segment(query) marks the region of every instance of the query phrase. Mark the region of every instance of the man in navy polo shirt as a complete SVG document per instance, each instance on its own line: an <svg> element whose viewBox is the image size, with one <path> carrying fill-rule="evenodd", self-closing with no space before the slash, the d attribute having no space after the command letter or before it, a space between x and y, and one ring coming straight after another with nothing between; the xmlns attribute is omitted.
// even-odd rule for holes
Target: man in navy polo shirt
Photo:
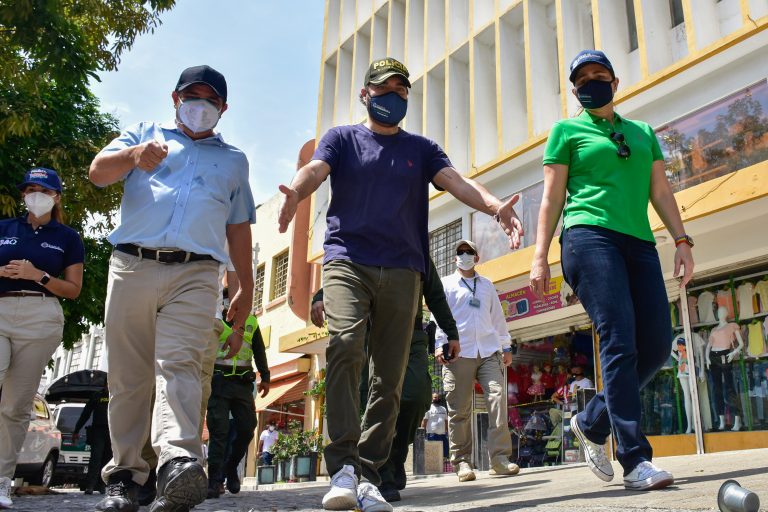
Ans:
<svg viewBox="0 0 768 512"><path fill-rule="evenodd" d="M364 124L334 127L320 141L312 161L299 170L290 187L279 186L284 196L279 215L279 231L284 232L294 215L299 202L311 194L330 174L332 195L328 212L323 273L324 304L331 339L327 351L326 385L328 429L331 441L324 452L332 487L322 500L325 509L392 510L372 484L380 484L377 469L386 461L393 436L422 276L425 272L428 253L427 219L429 182L445 190L469 206L495 216L510 238L510 247L518 247L523 228L513 209L518 195L503 203L479 184L460 175L439 146L427 138L401 130L398 125L406 113L410 85L407 67L393 58L374 60L366 74L359 99L368 109L368 119ZM358 413L358 380L366 357L363 348L367 319L372 320L368 349L371 370L369 398L361 428ZM361 475L371 481L357 486Z"/></svg>
<svg viewBox="0 0 768 512"><path fill-rule="evenodd" d="M110 386L109 422L114 456L102 473L108 484L108 495L96 509L122 512L138 510L137 487L147 480L150 468L140 455L151 426L152 444L158 454L157 497L150 507L151 512L188 510L205 499L208 485L201 463L203 456L199 434L201 391L201 363L213 332L213 318L217 302L219 266L232 260L241 287L231 300L227 319L234 323L229 356L236 354L242 344L243 326L252 306L253 287L250 224L255 223L255 208L248 181L248 162L244 154L212 130L227 107L227 84L222 74L206 65L184 69L172 94L177 121L169 127L148 121L127 129L98 154L91 165L89 179L99 187L123 180L124 188L119 226L108 236L115 249L111 257L105 320ZM153 386L155 391L153 419L149 415Z"/></svg>

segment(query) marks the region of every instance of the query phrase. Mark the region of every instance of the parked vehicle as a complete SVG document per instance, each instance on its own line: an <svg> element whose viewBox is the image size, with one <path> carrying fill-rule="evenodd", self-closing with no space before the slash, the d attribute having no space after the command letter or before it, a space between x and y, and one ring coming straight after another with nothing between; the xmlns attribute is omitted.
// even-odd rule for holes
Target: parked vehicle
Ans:
<svg viewBox="0 0 768 512"><path fill-rule="evenodd" d="M84 484L90 458L90 447L86 443L85 435L81 435L75 442L73 438L73 430L85 405L84 403L62 403L57 405L54 412L54 419L57 427L60 431L62 440L59 458L54 477L54 485L70 483ZM91 420L89 419L85 426L90 426Z"/></svg>
<svg viewBox="0 0 768 512"><path fill-rule="evenodd" d="M40 394L34 398L30 414L31 418L23 445L18 458L14 478L23 478L31 484L47 486L51 484L61 449L61 432L57 429L50 409L46 401Z"/></svg>

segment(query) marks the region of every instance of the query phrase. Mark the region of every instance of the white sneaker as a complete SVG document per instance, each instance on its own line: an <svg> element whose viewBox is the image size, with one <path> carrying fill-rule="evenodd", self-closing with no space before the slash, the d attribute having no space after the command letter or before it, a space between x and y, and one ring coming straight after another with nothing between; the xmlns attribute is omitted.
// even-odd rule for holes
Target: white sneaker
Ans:
<svg viewBox="0 0 768 512"><path fill-rule="evenodd" d="M488 475L497 475L510 476L518 474L520 469L518 465L514 463L508 462L502 462L501 461L493 463Z"/></svg>
<svg viewBox="0 0 768 512"><path fill-rule="evenodd" d="M13 503L10 497L11 493L12 483L11 479L6 477L0 477L0 509L11 508Z"/></svg>
<svg viewBox="0 0 768 512"><path fill-rule="evenodd" d="M580 413L572 417L570 424L572 431L577 437L581 446L583 447L586 460L591 471L600 479L607 482L611 481L614 477L614 472L611 464L606 454L604 446L592 442L586 438L579 425L578 420Z"/></svg>
<svg viewBox="0 0 768 512"><path fill-rule="evenodd" d="M460 482L471 481L475 480L475 474L471 466L466 462L460 462L457 473L458 478Z"/></svg>
<svg viewBox="0 0 768 512"><path fill-rule="evenodd" d="M337 471L331 478L331 489L323 496L322 505L325 510L354 510L358 503L358 478L355 473L354 467L350 465L344 465L341 470Z"/></svg>
<svg viewBox="0 0 768 512"><path fill-rule="evenodd" d="M659 489L666 487L674 483L674 478L672 474L658 468L649 461L643 461L636 466L631 472L624 477L624 485L626 489L631 490L645 491Z"/></svg>
<svg viewBox="0 0 768 512"><path fill-rule="evenodd" d="M375 486L367 481L358 485L357 498L357 507L363 512L392 512L393 508L383 497Z"/></svg>

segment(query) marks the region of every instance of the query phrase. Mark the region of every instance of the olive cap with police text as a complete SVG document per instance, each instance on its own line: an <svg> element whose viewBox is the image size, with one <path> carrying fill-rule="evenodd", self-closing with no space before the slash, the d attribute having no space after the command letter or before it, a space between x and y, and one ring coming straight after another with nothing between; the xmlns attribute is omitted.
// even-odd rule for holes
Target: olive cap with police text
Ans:
<svg viewBox="0 0 768 512"><path fill-rule="evenodd" d="M181 91L192 84L201 83L210 86L218 96L226 102L227 98L227 85L224 76L219 72L207 65L200 65L187 68L181 74L176 86L175 91Z"/></svg>
<svg viewBox="0 0 768 512"><path fill-rule="evenodd" d="M393 58L387 57L387 58L374 60L370 65L365 76L364 85L371 83L375 85L379 85L383 83L390 77L398 75L404 78L406 84L410 89L411 85L409 78L409 73L404 64Z"/></svg>

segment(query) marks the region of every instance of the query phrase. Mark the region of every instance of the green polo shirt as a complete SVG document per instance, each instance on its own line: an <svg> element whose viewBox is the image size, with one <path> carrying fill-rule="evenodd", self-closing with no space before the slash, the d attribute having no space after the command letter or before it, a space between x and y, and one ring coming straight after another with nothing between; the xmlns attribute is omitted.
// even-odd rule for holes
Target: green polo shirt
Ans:
<svg viewBox="0 0 768 512"><path fill-rule="evenodd" d="M652 162L664 159L654 131L647 123L626 119L615 113L614 124L585 111L577 117L558 121L554 125L549 135L542 164L562 164L568 166L567 197L564 212L564 228L580 225L595 225L633 236L640 239L655 242L647 214L649 200ZM618 144L610 139L612 130L623 133L632 155L625 159L617 155Z"/></svg>

